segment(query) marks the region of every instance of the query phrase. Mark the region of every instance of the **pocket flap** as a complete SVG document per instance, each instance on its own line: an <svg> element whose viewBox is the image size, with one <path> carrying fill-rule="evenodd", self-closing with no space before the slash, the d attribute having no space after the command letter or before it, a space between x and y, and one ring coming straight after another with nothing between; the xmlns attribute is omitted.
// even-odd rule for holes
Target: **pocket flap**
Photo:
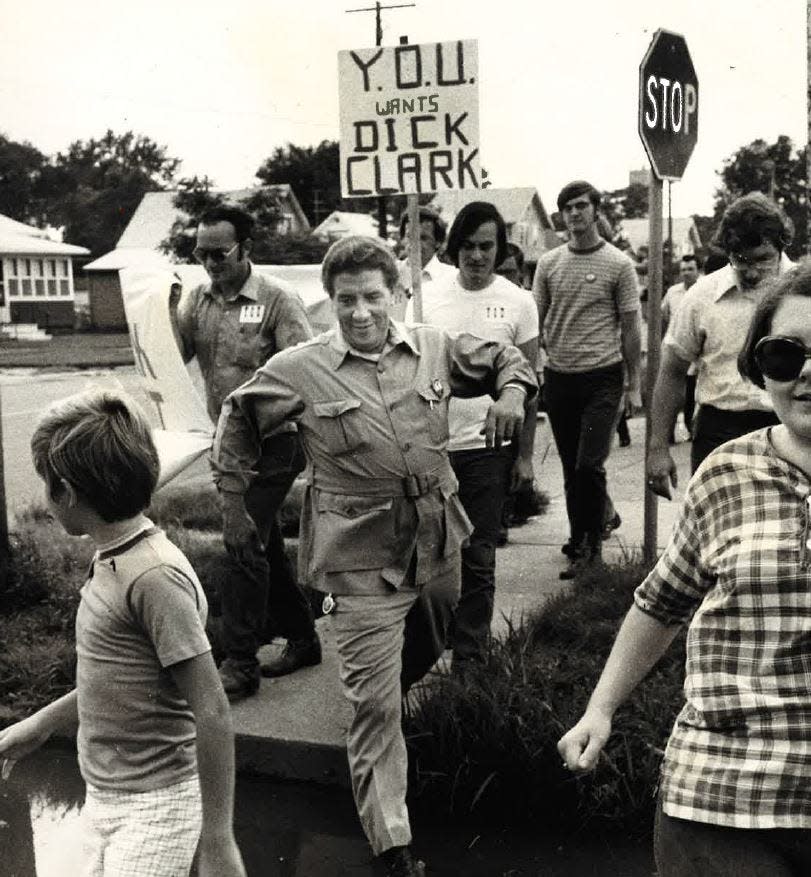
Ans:
<svg viewBox="0 0 811 877"><path fill-rule="evenodd" d="M313 403L313 411L316 417L334 418L349 411L357 409L361 406L360 400L352 399L341 400L318 402Z"/></svg>
<svg viewBox="0 0 811 877"><path fill-rule="evenodd" d="M329 511L350 518L358 517L362 515L391 509L393 504L392 498L388 498L361 496L351 496L319 492L317 496L316 506L319 511Z"/></svg>

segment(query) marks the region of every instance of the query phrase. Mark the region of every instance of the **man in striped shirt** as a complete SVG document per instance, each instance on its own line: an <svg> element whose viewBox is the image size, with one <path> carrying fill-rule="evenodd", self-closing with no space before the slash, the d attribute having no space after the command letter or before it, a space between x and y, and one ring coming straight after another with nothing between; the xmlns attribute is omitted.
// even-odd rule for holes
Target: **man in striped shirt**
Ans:
<svg viewBox="0 0 811 877"><path fill-rule="evenodd" d="M621 408L641 407L640 380L641 333L639 297L634 266L629 257L601 238L598 228L599 191L582 179L568 184L560 192L557 203L570 237L569 243L545 254L538 263L533 288L539 312L541 335L548 359L544 381L544 400L562 465L570 534L568 549L569 567L560 574L563 579L573 578L580 566L599 558L607 503L605 464Z"/></svg>

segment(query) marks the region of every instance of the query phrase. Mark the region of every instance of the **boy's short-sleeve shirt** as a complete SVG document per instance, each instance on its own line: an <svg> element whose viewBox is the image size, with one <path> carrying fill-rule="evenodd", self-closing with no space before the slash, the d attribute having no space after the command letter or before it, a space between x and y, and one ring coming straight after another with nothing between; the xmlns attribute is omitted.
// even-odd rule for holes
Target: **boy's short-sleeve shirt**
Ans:
<svg viewBox="0 0 811 877"><path fill-rule="evenodd" d="M78 713L79 717L78 747L80 767L85 781L96 788L135 792L165 787L193 775L196 770L196 732L193 714L175 685L170 670L173 665L211 651L205 631L207 602L197 576L183 553L157 528L152 528L119 548L96 556L88 579L83 588L76 621Z"/></svg>

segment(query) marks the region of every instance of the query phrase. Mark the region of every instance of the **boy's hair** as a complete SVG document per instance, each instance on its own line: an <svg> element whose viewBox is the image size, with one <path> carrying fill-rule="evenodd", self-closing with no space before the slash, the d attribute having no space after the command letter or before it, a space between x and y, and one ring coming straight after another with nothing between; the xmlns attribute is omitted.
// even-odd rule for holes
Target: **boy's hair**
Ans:
<svg viewBox="0 0 811 877"><path fill-rule="evenodd" d="M159 477L159 459L145 415L133 401L122 394L96 388L55 402L41 418L31 439L31 452L36 471L45 482L52 498L57 499L64 490L64 482L70 484L102 519L109 523L133 517L148 507Z"/></svg>
<svg viewBox="0 0 811 877"><path fill-rule="evenodd" d="M342 273L355 274L368 270L378 270L382 272L385 283L389 290L394 290L399 278L396 260L388 248L379 238L357 235L342 238L333 243L325 255L321 269L322 285L331 299L335 295L334 283L336 276Z"/></svg>

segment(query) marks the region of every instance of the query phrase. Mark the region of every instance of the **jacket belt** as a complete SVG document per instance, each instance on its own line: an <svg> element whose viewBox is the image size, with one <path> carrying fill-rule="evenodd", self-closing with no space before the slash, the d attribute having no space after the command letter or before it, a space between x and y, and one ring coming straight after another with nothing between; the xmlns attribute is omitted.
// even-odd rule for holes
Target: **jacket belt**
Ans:
<svg viewBox="0 0 811 877"><path fill-rule="evenodd" d="M410 498L417 498L438 490L456 490L459 484L449 464L447 467L426 473L410 474L402 477L376 478L362 476L352 479L345 477L337 477L320 472L313 472L310 482L315 489L328 493L356 496L389 497L402 496Z"/></svg>

